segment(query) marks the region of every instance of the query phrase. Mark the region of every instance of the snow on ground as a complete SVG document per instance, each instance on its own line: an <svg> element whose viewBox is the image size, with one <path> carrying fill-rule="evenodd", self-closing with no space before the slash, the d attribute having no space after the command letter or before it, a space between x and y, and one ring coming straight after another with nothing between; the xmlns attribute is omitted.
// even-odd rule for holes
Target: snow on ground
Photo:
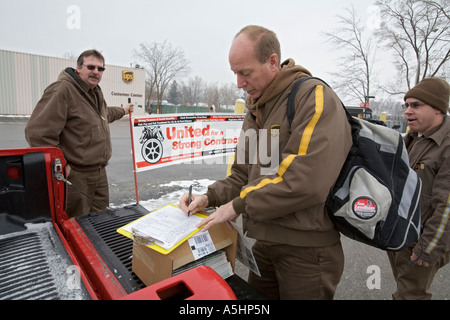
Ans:
<svg viewBox="0 0 450 320"><path fill-rule="evenodd" d="M153 211L165 205L170 204L178 205L181 198L184 193L188 191L189 186L192 184L193 186L193 193L202 194L206 192L208 186L215 182L214 180L204 179L197 180L187 180L173 181L166 184L161 184L160 186L161 188L170 187L179 187L177 191L170 192L157 199L153 199L145 200L140 199L139 204L148 210ZM125 206L131 204L122 204L118 205L111 205L112 208L116 208Z"/></svg>

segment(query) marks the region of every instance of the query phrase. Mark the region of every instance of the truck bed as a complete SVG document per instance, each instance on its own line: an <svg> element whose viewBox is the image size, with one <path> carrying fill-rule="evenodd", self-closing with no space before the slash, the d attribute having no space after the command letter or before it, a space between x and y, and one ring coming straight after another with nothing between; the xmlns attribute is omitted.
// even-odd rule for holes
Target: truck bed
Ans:
<svg viewBox="0 0 450 320"><path fill-rule="evenodd" d="M137 219L148 213L141 205L134 205L109 211L95 213L75 218L90 241L108 266L127 293L131 293L145 287L145 286L132 271L132 257L133 241L118 233L117 229Z"/></svg>
<svg viewBox="0 0 450 320"><path fill-rule="evenodd" d="M7 234L0 235L0 300L82 300L91 299L78 275L74 266L61 240L57 234L51 222L26 224L27 229Z"/></svg>
<svg viewBox="0 0 450 320"><path fill-rule="evenodd" d="M122 298L145 287L144 283L132 272L132 261L133 241L121 235L115 230L148 213L146 209L138 204L69 219L65 210L65 184L58 178L63 174L64 160L61 150L52 147L19 149L0 150L0 300L36 300L53 299L62 300L109 299L113 300ZM235 275L226 280L238 299L263 299L243 280Z"/></svg>
<svg viewBox="0 0 450 320"><path fill-rule="evenodd" d="M148 210L137 204L121 208L102 212L94 213L84 216L76 218L82 229L120 283L129 294L145 287L145 284L132 272L132 263L133 241L116 232L117 229L139 218L148 213ZM233 290L236 296L240 300L248 300L263 299L265 298L248 285L248 283L236 275L233 275L225 280Z"/></svg>

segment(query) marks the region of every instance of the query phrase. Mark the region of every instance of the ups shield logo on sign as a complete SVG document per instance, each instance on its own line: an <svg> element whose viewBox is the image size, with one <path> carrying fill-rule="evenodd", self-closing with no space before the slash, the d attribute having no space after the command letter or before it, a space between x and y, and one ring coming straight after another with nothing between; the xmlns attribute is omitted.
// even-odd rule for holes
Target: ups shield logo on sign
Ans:
<svg viewBox="0 0 450 320"><path fill-rule="evenodd" d="M122 73L122 80L126 83L130 83L134 80L134 76L133 71L127 70L123 70Z"/></svg>

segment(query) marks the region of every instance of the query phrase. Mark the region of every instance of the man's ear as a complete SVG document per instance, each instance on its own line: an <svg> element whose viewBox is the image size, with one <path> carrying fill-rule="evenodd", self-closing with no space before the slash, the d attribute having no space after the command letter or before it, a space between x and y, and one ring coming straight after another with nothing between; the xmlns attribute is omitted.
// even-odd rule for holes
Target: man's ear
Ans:
<svg viewBox="0 0 450 320"><path fill-rule="evenodd" d="M278 55L274 53L275 54L273 54L269 57L269 61L270 67L278 70L279 66L279 59Z"/></svg>

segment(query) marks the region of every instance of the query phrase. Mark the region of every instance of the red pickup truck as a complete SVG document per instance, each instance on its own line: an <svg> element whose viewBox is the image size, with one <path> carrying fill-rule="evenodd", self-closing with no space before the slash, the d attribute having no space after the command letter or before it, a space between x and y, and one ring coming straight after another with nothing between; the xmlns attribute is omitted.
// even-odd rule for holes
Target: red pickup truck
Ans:
<svg viewBox="0 0 450 320"><path fill-rule="evenodd" d="M133 241L115 232L118 228L148 213L145 208L137 204L75 218L68 218L65 209L66 184L60 179L64 176L65 162L62 152L57 148L42 148L6 149L0 151L0 300L33 299L70 299L109 300L135 298L142 299L164 299L174 297L166 294L158 295L142 283L132 270L132 253ZM188 278L198 283L202 274L211 273L216 281L208 283L218 286L218 290L203 295L192 292L182 297L205 299L236 299L248 300L263 298L236 274L224 280L211 270L193 271ZM174 296L181 294L175 290Z"/></svg>

